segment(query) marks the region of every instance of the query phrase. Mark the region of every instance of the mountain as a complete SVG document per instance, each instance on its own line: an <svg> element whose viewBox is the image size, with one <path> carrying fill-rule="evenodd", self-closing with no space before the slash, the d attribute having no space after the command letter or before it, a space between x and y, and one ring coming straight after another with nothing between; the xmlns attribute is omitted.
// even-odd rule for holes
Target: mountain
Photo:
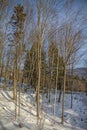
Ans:
<svg viewBox="0 0 87 130"><path fill-rule="evenodd" d="M74 69L74 75L77 75L82 78L82 77L87 78L87 68L78 68Z"/></svg>

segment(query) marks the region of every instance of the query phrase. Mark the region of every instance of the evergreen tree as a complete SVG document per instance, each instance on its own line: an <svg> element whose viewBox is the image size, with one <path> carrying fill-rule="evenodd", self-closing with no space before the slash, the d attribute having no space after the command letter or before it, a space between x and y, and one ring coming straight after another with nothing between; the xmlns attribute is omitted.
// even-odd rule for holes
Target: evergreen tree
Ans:
<svg viewBox="0 0 87 130"><path fill-rule="evenodd" d="M38 44L37 43L33 43L33 44L30 50L28 52L27 50L26 58L24 66L24 75L23 73L24 77L31 86L36 88L37 84L38 76ZM44 77L43 76L45 72L44 73L46 66L46 60L45 53L46 52L42 51L42 56L41 63L42 61L41 74L41 80L42 78L41 82L41 86L42 86L44 81Z"/></svg>
<svg viewBox="0 0 87 130"><path fill-rule="evenodd" d="M54 87L56 82L57 68L56 70L57 66L57 59L59 52L58 54L58 49L56 44L52 42L49 47L49 52L48 50L49 55L48 53L49 57L49 71L51 78L50 76L51 80L52 83L50 84L53 84ZM58 73L58 84L62 83L59 81L63 79L63 70L64 64L63 59L59 54L59 60Z"/></svg>

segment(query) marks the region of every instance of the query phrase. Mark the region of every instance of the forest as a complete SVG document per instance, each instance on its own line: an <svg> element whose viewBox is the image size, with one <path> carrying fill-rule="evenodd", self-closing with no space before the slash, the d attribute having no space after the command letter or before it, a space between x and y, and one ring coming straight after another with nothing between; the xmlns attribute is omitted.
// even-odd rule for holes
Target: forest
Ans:
<svg viewBox="0 0 87 130"><path fill-rule="evenodd" d="M20 128L23 130L73 130L71 129L80 130L87 130L87 76L85 75L81 77L79 74L75 74L76 68L77 67L84 62L85 69L85 73L87 73L87 11L87 7L86 9L87 2L84 0L80 2L77 0L31 0L17 0L0 0L0 112L0 130L19 130Z"/></svg>

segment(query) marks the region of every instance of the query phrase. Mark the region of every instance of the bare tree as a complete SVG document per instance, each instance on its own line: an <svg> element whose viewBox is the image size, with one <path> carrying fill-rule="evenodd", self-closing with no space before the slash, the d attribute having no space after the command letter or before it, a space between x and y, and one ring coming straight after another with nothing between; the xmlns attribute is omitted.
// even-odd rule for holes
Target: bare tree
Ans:
<svg viewBox="0 0 87 130"><path fill-rule="evenodd" d="M66 23L64 29L65 30L64 33L65 31L64 36L64 42L62 41L63 42L62 47L63 45L63 51L64 65L64 79L63 92L62 107L62 123L63 125L64 117L64 102L65 96L66 82L66 76L67 66L69 63L70 56L71 58L73 54L76 54L81 47L82 45L83 36L82 35L82 29L80 29L76 30L78 31L74 30L72 23L71 21L70 23L66 21Z"/></svg>
<svg viewBox="0 0 87 130"><path fill-rule="evenodd" d="M55 4L59 2L57 1L50 1L52 0L45 1L41 0L37 0L35 4L34 5L37 15L35 14L36 16L34 17L37 17L37 22L36 19L34 20L36 21L35 26L35 30L37 30L36 37L38 45L38 76L37 91L37 116L39 120L40 106L40 97L39 99L40 94L41 80L41 65L42 67L41 62L41 56L43 44L45 42L48 31L51 24L52 23L51 18L54 18L54 14L56 17L55 11L54 11L56 6L58 6Z"/></svg>

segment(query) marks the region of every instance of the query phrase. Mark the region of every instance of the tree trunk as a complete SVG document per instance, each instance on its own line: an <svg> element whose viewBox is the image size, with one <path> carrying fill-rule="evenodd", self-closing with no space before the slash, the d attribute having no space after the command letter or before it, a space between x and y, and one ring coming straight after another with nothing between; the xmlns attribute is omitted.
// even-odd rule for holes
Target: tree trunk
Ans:
<svg viewBox="0 0 87 130"><path fill-rule="evenodd" d="M72 65L72 78L71 91L71 108L72 110L73 102L73 92L72 94L73 88L73 63Z"/></svg>
<svg viewBox="0 0 87 130"><path fill-rule="evenodd" d="M17 83L16 79L15 68L14 70L14 80L13 93L13 99L16 100L16 92L17 94L16 85L16 81Z"/></svg>
<svg viewBox="0 0 87 130"><path fill-rule="evenodd" d="M62 86L60 86L60 89L58 101L59 103L61 99L62 90Z"/></svg>
<svg viewBox="0 0 87 130"><path fill-rule="evenodd" d="M40 107L40 88L41 74L41 41L38 46L38 82L37 95L37 117L39 120Z"/></svg>
<svg viewBox="0 0 87 130"><path fill-rule="evenodd" d="M16 88L17 83L16 79L16 75L15 72L16 74L15 69L14 67L14 82L13 93L13 97L15 104L15 120L17 116L17 86Z"/></svg>
<svg viewBox="0 0 87 130"><path fill-rule="evenodd" d="M57 91L58 79L58 73L59 61L59 55L58 53L57 62L57 68L56 81L56 86L55 91L55 95L54 108L54 117L56 114L56 99Z"/></svg>
<svg viewBox="0 0 87 130"><path fill-rule="evenodd" d="M18 116L20 116L20 91L21 83L20 70L19 71L19 86L18 99ZM19 69L20 69L20 68L19 67Z"/></svg>
<svg viewBox="0 0 87 130"><path fill-rule="evenodd" d="M64 70L64 79L63 92L62 105L62 120L61 118L62 122L61 120L62 124L64 124L64 106L65 94L66 82L66 65L65 63Z"/></svg>

